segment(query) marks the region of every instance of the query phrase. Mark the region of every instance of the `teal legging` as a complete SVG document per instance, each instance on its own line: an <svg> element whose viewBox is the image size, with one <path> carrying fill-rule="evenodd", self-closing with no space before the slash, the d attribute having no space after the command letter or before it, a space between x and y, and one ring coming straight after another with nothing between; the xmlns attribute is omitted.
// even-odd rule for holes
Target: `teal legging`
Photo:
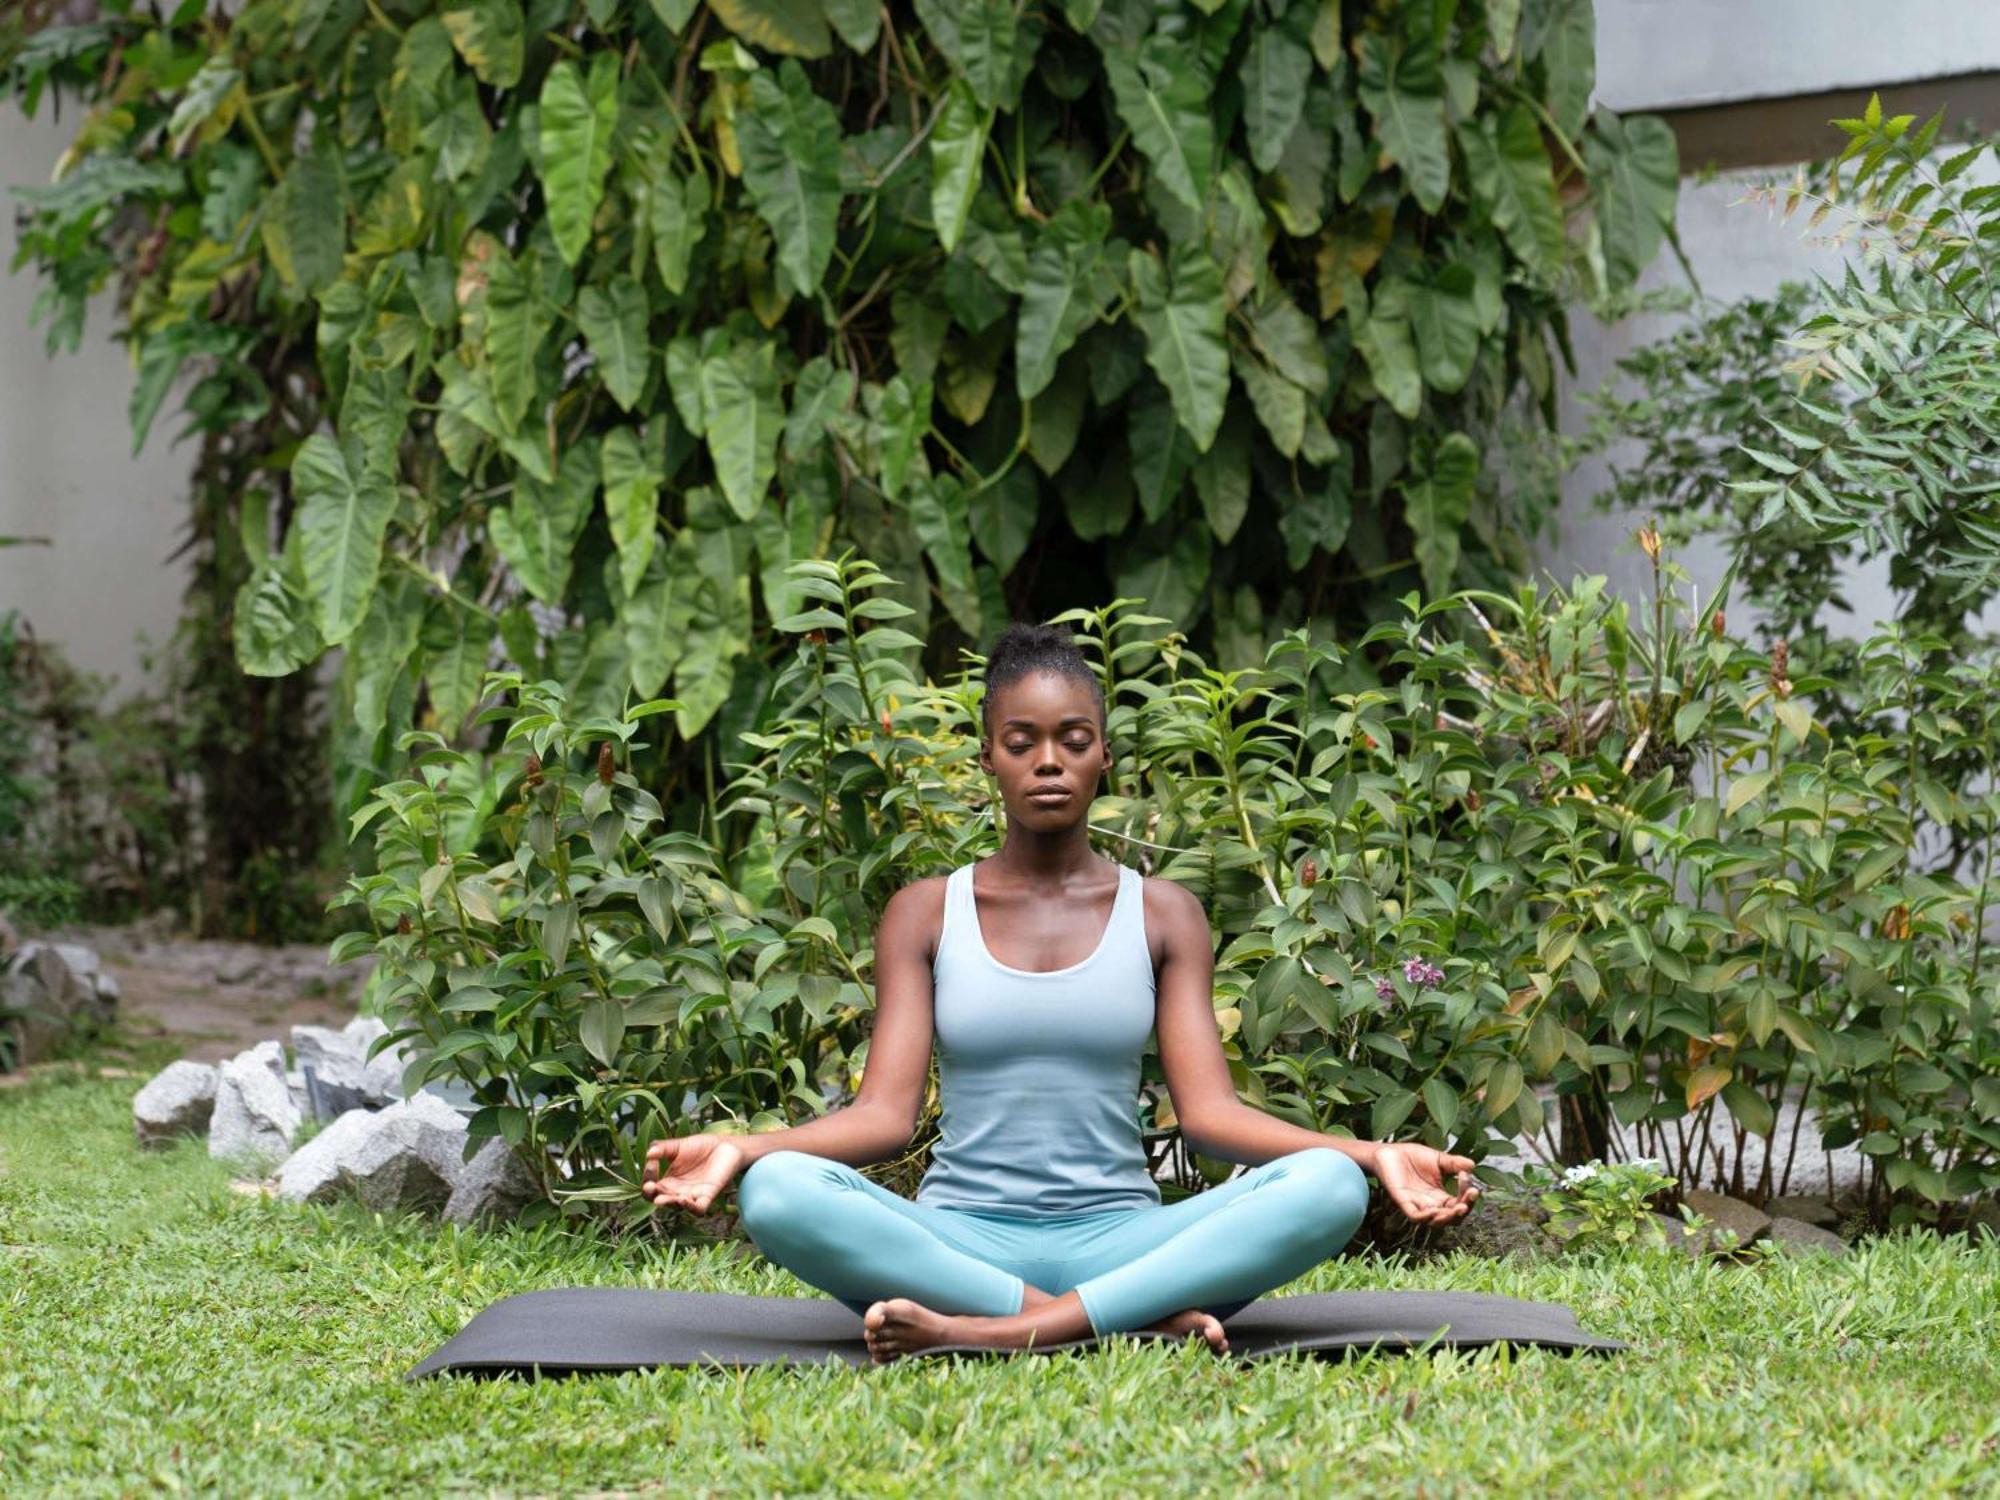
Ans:
<svg viewBox="0 0 2000 1500"><path fill-rule="evenodd" d="M1027 1283L1055 1295L1075 1290L1096 1334L1139 1329L1192 1307L1223 1318L1337 1253L1350 1241L1363 1216L1369 1195L1365 1176L1349 1157L1331 1148L1308 1148L1266 1163L1221 1185L1172 1204L1044 1216L920 1204L893 1194L844 1163L796 1151L778 1150L753 1162L740 1181L739 1199L742 1224L766 1257L860 1313L881 1297L909 1297L938 1312L995 1316L1020 1312Z"/></svg>

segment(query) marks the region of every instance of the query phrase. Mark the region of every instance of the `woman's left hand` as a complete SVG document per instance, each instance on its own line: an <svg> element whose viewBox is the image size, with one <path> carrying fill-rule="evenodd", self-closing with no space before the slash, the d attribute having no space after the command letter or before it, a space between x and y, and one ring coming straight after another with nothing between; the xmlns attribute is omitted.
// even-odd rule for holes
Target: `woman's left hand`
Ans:
<svg viewBox="0 0 2000 1500"><path fill-rule="evenodd" d="M1463 1217L1482 1190L1470 1177L1476 1164L1468 1157L1449 1154L1419 1143L1405 1142L1382 1144L1376 1158L1375 1173L1393 1203L1410 1219L1428 1225L1446 1224ZM1454 1194L1445 1185L1447 1174L1461 1174L1462 1189Z"/></svg>

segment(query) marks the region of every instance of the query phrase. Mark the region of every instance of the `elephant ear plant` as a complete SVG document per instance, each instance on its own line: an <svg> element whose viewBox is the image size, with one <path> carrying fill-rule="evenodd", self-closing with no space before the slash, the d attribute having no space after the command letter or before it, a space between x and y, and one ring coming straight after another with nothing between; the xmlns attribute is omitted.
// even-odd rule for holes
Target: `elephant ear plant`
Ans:
<svg viewBox="0 0 2000 1500"><path fill-rule="evenodd" d="M350 879L348 900L365 905L374 931L343 936L332 952L336 962L369 952L378 958L367 996L392 1027L380 1046L407 1045L406 1091L438 1078L461 1079L475 1095L470 1137L501 1136L519 1148L551 1201L611 1205L634 1198L643 1142L683 1116L751 1129L777 1120L755 1106L776 1097L815 1112L827 1106L809 1079L784 1008L808 1008L815 1024L860 1001L858 986L776 965L794 944L809 948L823 936L809 921L790 934L762 923L751 903L718 877L708 846L694 834L666 829L659 801L627 769L649 719L675 709L673 700L649 700L616 717L572 717L561 686L493 672L484 685L503 700L487 717L509 722L495 755L453 751L434 732L409 732L401 744L417 753L410 777L386 782L352 818L355 834L373 825L377 871Z"/></svg>

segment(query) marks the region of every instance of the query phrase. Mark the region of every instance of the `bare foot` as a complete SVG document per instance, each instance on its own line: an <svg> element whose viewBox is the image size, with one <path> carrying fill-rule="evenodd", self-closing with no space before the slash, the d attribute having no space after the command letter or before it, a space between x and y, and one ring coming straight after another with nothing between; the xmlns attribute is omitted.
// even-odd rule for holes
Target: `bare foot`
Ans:
<svg viewBox="0 0 2000 1500"><path fill-rule="evenodd" d="M1148 1326L1149 1331L1159 1331L1183 1337L1199 1333L1216 1355L1228 1353L1228 1342L1221 1322L1212 1315L1199 1309L1188 1309Z"/></svg>
<svg viewBox="0 0 2000 1500"><path fill-rule="evenodd" d="M1089 1324L1073 1294L1030 1304L1021 1314L1003 1317L940 1314L907 1297L875 1301L864 1314L864 1338L874 1363L881 1364L945 1344L992 1348L1021 1348L1065 1342L1088 1335ZM1156 1330L1180 1336L1201 1335L1215 1354L1227 1353L1227 1340L1219 1321L1207 1312L1190 1309L1150 1326Z"/></svg>
<svg viewBox="0 0 2000 1500"><path fill-rule="evenodd" d="M864 1337L874 1362L880 1364L945 1343L979 1343L960 1325L997 1323L1004 1320L985 1318L965 1318L937 1313L908 1298L893 1298L874 1302L864 1316Z"/></svg>

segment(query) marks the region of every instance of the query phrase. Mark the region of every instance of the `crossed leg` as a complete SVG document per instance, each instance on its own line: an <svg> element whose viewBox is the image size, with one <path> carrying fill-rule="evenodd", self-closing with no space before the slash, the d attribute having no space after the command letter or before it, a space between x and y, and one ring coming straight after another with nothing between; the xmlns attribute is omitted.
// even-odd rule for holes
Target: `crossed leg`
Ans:
<svg viewBox="0 0 2000 1500"><path fill-rule="evenodd" d="M765 1255L862 1313L871 1349L879 1361L948 1342L1019 1348L1138 1328L1203 1336L1218 1353L1227 1350L1220 1319L1342 1249L1358 1226L1368 1201L1366 1179L1350 1158L1329 1148L1310 1148L1265 1164L1217 1188L1178 1203L1133 1213L1083 1259L1086 1275L1061 1294L1049 1294L954 1242L943 1218L874 1184L843 1164L797 1152L776 1152L757 1161L741 1180L740 1201L744 1225Z"/></svg>

